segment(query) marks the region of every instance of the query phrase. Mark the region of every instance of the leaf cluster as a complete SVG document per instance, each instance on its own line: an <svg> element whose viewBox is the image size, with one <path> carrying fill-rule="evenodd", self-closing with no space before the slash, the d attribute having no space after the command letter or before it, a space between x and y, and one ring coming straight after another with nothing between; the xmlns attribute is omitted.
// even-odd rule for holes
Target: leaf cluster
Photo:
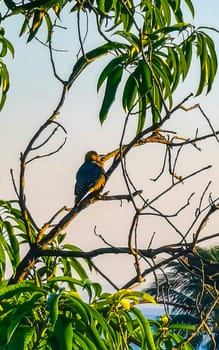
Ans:
<svg viewBox="0 0 219 350"><path fill-rule="evenodd" d="M86 258L82 260L72 257L54 257L44 256L38 259L33 274L28 275L28 280L16 285L8 285L4 275L5 271L6 253L13 269L15 270L19 261L23 244L27 244L25 237L25 226L22 220L21 211L10 203L1 200L0 271L1 269L0 296L0 327L2 334L0 341L0 349L28 349L72 350L87 349L131 349L138 348L143 350L168 349L170 345L174 346L181 343L185 331L193 331L192 327L184 325L180 326L169 325L169 320L164 317L157 321L147 319L139 307L143 303L155 303L154 298L147 293L128 289L121 289L114 293L103 293L101 285L90 281L87 270L93 267ZM78 247L68 244L62 245L65 235L60 234L56 240L49 245L50 249L63 249L74 252L80 251ZM194 349L187 344L179 348L187 350ZM183 335L177 334L179 327Z"/></svg>
<svg viewBox="0 0 219 350"><path fill-rule="evenodd" d="M214 43L206 31L215 29L204 27L196 28L191 24L185 22L183 14L183 5L187 7L193 17L194 9L191 0L177 1L160 0L152 2L148 0L142 0L138 3L132 0L127 1L119 0L76 1L50 0L46 2L39 0L17 4L10 0L5 2L10 12L10 16L19 14L25 17L19 35L27 34L28 43L36 37L41 27L46 28L47 35L44 42L51 43L52 37L59 24L63 26L61 18L63 12L66 7L70 8L70 16L76 16L79 20L85 13L88 18L92 16L96 18L97 32L104 40L105 44L87 52L83 46L81 49L82 55L74 66L72 75L77 76L89 64L104 55L113 56L113 59L109 62L100 75L97 86L98 92L105 82L105 87L103 99L99 114L100 123L105 122L120 86L122 90L122 105L125 112L138 117L137 128L137 133L142 132L148 116L153 126L162 120L161 113L166 112L172 107L173 95L180 82L184 81L191 70L192 62L197 55L199 62L199 81L196 87L196 95L210 92L217 69L217 58ZM9 84L8 74L6 66L2 63L1 75L2 79L2 107L4 103ZM7 48L12 52L12 45L2 36L2 41L5 53ZM117 39L112 41L112 37Z"/></svg>
<svg viewBox="0 0 219 350"><path fill-rule="evenodd" d="M0 311L0 325L2 333L0 341L0 349L24 349L45 349L68 350L113 349L131 349L138 348L143 350L170 349L170 346L179 345L183 338L175 330L180 328L181 332L195 330L189 325L168 325L163 321L164 317L158 321L148 320L136 306L141 302L154 302L152 297L146 293L127 290L121 290L114 294L101 294L101 287L93 297L91 303L84 302L79 293L72 290L67 290L58 286L57 281L51 280L50 282L39 287L30 282L23 282L19 285L1 286L0 297L1 304ZM192 350L192 346L187 344L179 349ZM84 291L88 290L85 284Z"/></svg>
<svg viewBox="0 0 219 350"><path fill-rule="evenodd" d="M198 247L195 254L190 254L186 257L182 257L178 261L174 261L168 264L165 275L157 277L157 283L152 285L147 291L158 298L162 302L167 303L171 303L172 307L172 317L171 322L179 325L183 324L190 324L197 328L200 323L206 318L207 327L197 334L192 341L195 346L201 343L206 335L211 336L211 331L215 338L218 332L218 304L217 300L218 296L218 286L219 288L218 277L219 249L217 246L208 249ZM209 342L210 346L212 346L211 340ZM208 311L212 308L211 312Z"/></svg>
<svg viewBox="0 0 219 350"><path fill-rule="evenodd" d="M9 40L5 37L5 33L4 29L0 26L0 111L1 111L4 105L9 87L9 73L7 67L8 66L4 63L3 59L8 53L9 52L12 56L13 58L14 54L14 50L13 46Z"/></svg>

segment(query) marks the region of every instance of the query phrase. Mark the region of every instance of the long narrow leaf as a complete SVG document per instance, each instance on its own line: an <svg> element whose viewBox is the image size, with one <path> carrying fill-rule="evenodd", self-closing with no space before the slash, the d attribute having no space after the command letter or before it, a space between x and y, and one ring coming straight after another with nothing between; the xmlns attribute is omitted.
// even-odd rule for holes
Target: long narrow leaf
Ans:
<svg viewBox="0 0 219 350"><path fill-rule="evenodd" d="M110 75L112 71L126 59L127 59L128 56L126 55L122 55L115 58L111 61L110 62L104 69L101 74L98 80L97 87L97 91L99 91L99 90L106 78Z"/></svg>
<svg viewBox="0 0 219 350"><path fill-rule="evenodd" d="M144 316L140 310L136 308L132 308L131 311L133 314L137 319L139 323L140 329L141 327L142 339L142 346L141 348L142 350L146 348L146 345L148 350L156 350L156 348L153 337L149 322Z"/></svg>
<svg viewBox="0 0 219 350"><path fill-rule="evenodd" d="M108 77L106 86L105 93L101 108L99 114L99 118L101 123L103 123L107 117L109 110L113 102L114 102L117 89L122 78L123 70L123 68L119 66L115 68Z"/></svg>
<svg viewBox="0 0 219 350"><path fill-rule="evenodd" d="M131 111L135 104L137 92L139 87L139 74L136 74L138 70L138 68L136 68L136 69L128 78L125 85L123 92L122 101L123 107L125 111Z"/></svg>

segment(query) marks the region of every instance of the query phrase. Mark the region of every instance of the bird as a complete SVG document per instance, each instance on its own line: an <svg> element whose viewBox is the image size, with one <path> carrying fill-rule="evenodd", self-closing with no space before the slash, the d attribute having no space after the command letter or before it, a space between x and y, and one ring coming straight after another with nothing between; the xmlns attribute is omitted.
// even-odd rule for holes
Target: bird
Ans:
<svg viewBox="0 0 219 350"><path fill-rule="evenodd" d="M76 181L74 195L75 193L75 205L79 203L84 196L88 193L91 193L95 191L99 190L103 188L105 184L106 178L105 179L104 163L101 159L100 155L95 151L90 151L86 153L84 163L81 165L76 174Z"/></svg>

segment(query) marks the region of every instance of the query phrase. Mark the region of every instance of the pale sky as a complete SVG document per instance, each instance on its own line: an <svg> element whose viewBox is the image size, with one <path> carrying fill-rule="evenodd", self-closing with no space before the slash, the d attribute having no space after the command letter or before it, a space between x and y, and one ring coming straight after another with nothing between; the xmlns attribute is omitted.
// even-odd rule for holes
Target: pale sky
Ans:
<svg viewBox="0 0 219 350"><path fill-rule="evenodd" d="M125 116L119 104L113 107L108 119L102 127L97 119L102 95L97 95L96 88L97 76L107 61L103 60L89 68L71 89L58 119L68 131L68 140L65 146L59 153L52 157L35 161L27 168L26 190L27 202L38 224L44 224L62 205L73 206L75 174L82 161L85 153L89 150L94 149L102 154L107 153L118 146ZM0 185L0 197L4 199L14 199L15 195L12 184L9 171L12 167L18 183L19 154L24 150L27 143L42 122L47 119L56 106L62 87L53 77L47 49L34 40L27 46L25 37L19 38L20 20L12 18L5 24L6 36L15 46L15 59L6 59L10 73L11 85L6 104L0 116L1 133L0 144L0 162L1 166ZM128 232L133 213L132 207L126 203L121 207L119 202L99 202L83 211L69 227L66 242L78 245L83 249L88 250L102 246L101 242L94 234L94 227L97 226L97 232L113 245L126 245ZM219 196L218 180L219 172L218 156L219 144L214 139L207 144L201 143L202 152L195 151L191 146L186 149L179 162L178 173L183 176L205 165L214 164L214 169L200 175L196 179L178 187L176 192L161 199L156 205L165 212L171 213L184 204L192 190L196 192L193 210L185 212L179 220L180 227L186 229L203 190L209 180L212 180L211 190L215 197ZM164 145L147 145L139 149L133 150L128 157L130 173L138 189L143 189L146 197L151 199L170 183L170 179L165 177L157 183L149 180L158 174L161 168ZM168 226L156 218L147 216L141 220L139 228L140 241L143 248L147 247L153 232L157 232L155 237L154 246L171 243L175 238L175 232L170 232ZM177 129L181 136L190 137L194 135L196 127L200 127L200 134L210 131L206 122L200 116L199 112L195 111L191 113L179 112L165 128ZM57 54L58 70L65 78L71 70L78 46L69 32L62 32L56 43L57 48L69 51ZM134 276L134 267L127 265L128 259L109 256L96 259L103 265L105 271L119 283ZM196 10L195 24L219 28L218 22L219 4L218 0L210 0L206 6L206 0L196 0L194 3ZM219 131L219 109L218 88L219 80L218 75L213 90L209 96L190 100L191 104L200 102L206 114L210 117L215 129ZM106 189L112 194L128 193L119 168L107 184ZM191 92L197 77L195 68L192 76L179 90L176 96L176 104ZM205 231L209 234L217 231L216 220ZM125 140L129 141L135 135L134 122ZM88 49L98 44L90 32ZM55 139L56 146L62 140L63 134L59 133ZM219 34L213 34L217 48L219 51ZM52 143L47 149L53 150ZM74 26L69 21L68 28Z"/></svg>

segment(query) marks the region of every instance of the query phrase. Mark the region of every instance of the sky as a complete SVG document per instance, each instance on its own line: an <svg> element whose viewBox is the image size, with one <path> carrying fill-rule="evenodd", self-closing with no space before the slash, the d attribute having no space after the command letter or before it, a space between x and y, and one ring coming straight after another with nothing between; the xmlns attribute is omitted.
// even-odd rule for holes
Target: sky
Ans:
<svg viewBox="0 0 219 350"><path fill-rule="evenodd" d="M67 131L68 137L66 145L55 156L34 161L27 167L26 189L27 203L39 225L45 223L57 210L65 205L69 207L73 206L74 194L75 174L82 162L86 151L94 149L103 155L118 147L124 122L124 114L119 103L115 104L106 122L101 126L98 119L98 111L100 107L102 94L97 94L96 87L97 77L106 63L104 59L91 67L76 83L69 92L58 119ZM10 75L11 84L6 104L0 115L0 128L1 132L0 145L0 162L1 166L0 183L0 197L4 199L16 199L10 175L10 169L13 169L15 180L18 184L19 164L19 156L36 130L50 115L55 108L61 92L61 86L52 73L47 49L37 41L26 44L26 37L19 37L18 35L22 22L20 18L11 18L5 24L6 36L15 46L15 57L6 59ZM89 250L103 246L103 242L94 233L96 227L97 234L102 235L110 244L120 246L127 245L127 237L133 214L133 209L130 204L117 202L99 202L84 210L68 228L65 242L80 246L82 249ZM214 140L201 143L202 153L189 146L182 154L177 169L178 173L183 176L205 165L212 164L213 169L197 176L195 180L190 180L186 184L178 186L177 191L162 197L156 205L169 215L186 202L190 193L195 191L194 200L190 210L186 209L182 216L178 218L181 229L185 231L194 216L194 212L204 188L211 179L212 183L210 190L215 197L219 196L218 183L219 168L218 159L219 144ZM143 189L146 198L152 199L169 185L170 178L165 176L158 182L151 181L161 170L165 148L161 145L148 145L139 149L133 149L128 158L128 169L138 189ZM154 232L156 233L153 243L155 247L172 242L179 238L160 218L146 216L140 219L139 230L139 242L143 248L147 247ZM68 52L58 52L55 57L59 74L66 78L76 59L76 53L79 47L72 34L74 23L69 20L67 24L69 31L61 30L55 42L56 47ZM195 110L191 113L177 112L173 120L166 125L164 129L177 130L181 136L192 137L198 125L200 134L209 133L207 122L200 117L200 113ZM96 259L106 273L120 285L135 275L132 259L123 257L108 256ZM195 24L219 28L218 22L219 4L218 0L210 0L207 5L205 0L194 0L196 12ZM187 105L200 102L206 114L210 117L215 129L219 130L218 108L219 104L218 95L219 78L217 76L213 90L210 95L191 99ZM107 184L106 189L111 194L125 194L127 190L121 175L121 169L118 169ZM190 78L179 90L175 97L176 103L189 94L198 78L194 63L194 70ZM218 221L215 217L210 223L202 235L216 232ZM91 28L88 38L87 50L100 43L94 36ZM49 144L47 150L53 150L54 146L62 142L64 136L61 131L54 137L54 143ZM126 141L130 140L135 134L135 121L133 121L127 134ZM218 52L219 52L219 34L213 34ZM98 276L94 275L93 278L99 280Z"/></svg>

